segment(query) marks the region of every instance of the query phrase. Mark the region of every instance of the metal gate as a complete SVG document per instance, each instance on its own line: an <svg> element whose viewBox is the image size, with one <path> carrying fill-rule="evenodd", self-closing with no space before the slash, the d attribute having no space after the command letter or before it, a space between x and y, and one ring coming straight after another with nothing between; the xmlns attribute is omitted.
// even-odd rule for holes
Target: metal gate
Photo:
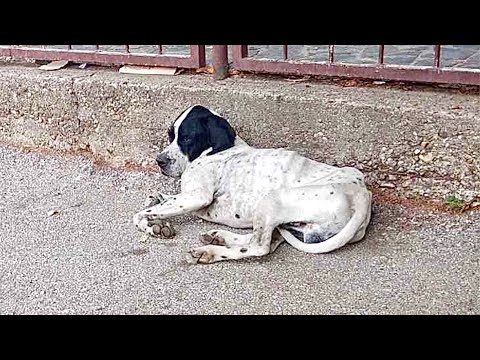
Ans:
<svg viewBox="0 0 480 360"><path fill-rule="evenodd" d="M19 58L27 58L39 60L66 60L76 62L112 65L130 65L153 66L176 67L191 69L205 66L205 45L190 45L190 55L167 55L163 53L162 45L157 45L157 54L145 54L131 53L129 45L124 45L124 52L119 52L107 51L101 50L99 45L95 45L96 50L76 50L72 49L72 45L68 45L68 49L51 49L35 46L33 47L16 45L18 46L0 46L0 56L9 56Z"/></svg>
<svg viewBox="0 0 480 360"><path fill-rule="evenodd" d="M378 62L374 64L347 64L335 62L335 45L328 45L328 62L303 62L288 60L288 45L283 45L283 60L257 59L248 56L248 45L233 45L233 66L236 70L264 73L302 75L314 75L338 77L371 79L380 80L409 81L413 82L436 83L464 84L469 85L480 85L480 69L442 68L440 63L441 55L441 45L431 45L434 58L431 66L411 66L389 65L384 63L385 45L378 45Z"/></svg>

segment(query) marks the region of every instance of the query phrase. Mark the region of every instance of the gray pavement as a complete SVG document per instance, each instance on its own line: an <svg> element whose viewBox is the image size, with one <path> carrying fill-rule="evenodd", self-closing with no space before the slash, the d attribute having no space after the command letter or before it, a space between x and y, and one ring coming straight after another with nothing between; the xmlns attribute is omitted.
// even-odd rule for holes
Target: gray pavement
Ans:
<svg viewBox="0 0 480 360"><path fill-rule="evenodd" d="M204 265L187 265L183 256L188 249L199 244L196 236L199 232L220 226L186 216L173 220L178 236L173 240L145 239L131 224L132 214L142 208L143 198L156 191L174 192L177 184L155 172L120 171L94 166L90 160L80 157L26 153L0 146L0 314L342 314L479 314L479 262L480 212L457 216L441 214L391 204L375 204L372 224L365 240L332 253L323 255L303 254L284 244L273 255L260 259ZM59 212L49 217L49 211Z"/></svg>
<svg viewBox="0 0 480 360"><path fill-rule="evenodd" d="M385 64L421 66L432 66L434 59L433 45L385 45L384 58ZM480 45L443 45L441 53L441 66L459 68L480 68ZM335 61L356 64L375 64L378 60L378 45L335 45ZM288 56L292 60L315 61L328 61L328 45L289 45ZM283 59L283 45L249 45L249 55L255 58ZM164 54L189 55L189 46L182 45L163 45ZM155 45L130 45L130 51L134 53L157 53L159 48ZM100 45L100 50L125 52L124 45ZM95 45L74 45L72 49L82 49L95 50ZM212 45L206 46L207 62L211 62L211 53ZM50 45L46 47L59 48L67 48L67 45Z"/></svg>

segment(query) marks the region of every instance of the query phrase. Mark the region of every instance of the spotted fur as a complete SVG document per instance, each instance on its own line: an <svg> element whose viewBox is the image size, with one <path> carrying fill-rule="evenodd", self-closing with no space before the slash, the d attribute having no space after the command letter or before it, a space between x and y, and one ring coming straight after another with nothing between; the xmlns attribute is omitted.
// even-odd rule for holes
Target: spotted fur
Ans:
<svg viewBox="0 0 480 360"><path fill-rule="evenodd" d="M326 253L362 239L370 221L371 207L371 194L366 187L363 174L357 169L350 167L340 168L317 162L285 149L259 149L250 146L238 136L228 122L217 113L202 106L196 105L184 111L174 122L168 131L169 145L157 156L157 162L163 174L181 179L181 193L173 196L162 195L164 200L134 215L134 223L140 230L153 234L152 226L159 226L159 222L178 215L193 213L203 219L237 228L253 228L252 233L244 235L218 230L200 235L206 245L192 250L189 254L200 263L205 263L265 255L272 252L285 240L296 249L311 253Z"/></svg>

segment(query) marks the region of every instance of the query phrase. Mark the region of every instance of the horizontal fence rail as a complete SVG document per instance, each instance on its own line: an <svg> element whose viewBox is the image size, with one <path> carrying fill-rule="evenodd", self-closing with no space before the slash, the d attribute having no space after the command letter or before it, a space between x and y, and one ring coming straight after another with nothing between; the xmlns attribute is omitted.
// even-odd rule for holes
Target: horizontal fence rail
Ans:
<svg viewBox="0 0 480 360"><path fill-rule="evenodd" d="M124 52L110 51L101 50L99 45L95 45L95 50L73 50L72 45L68 45L68 49L51 49L39 47L21 46L0 46L0 56L7 56L15 58L21 58L52 61L57 60L66 60L76 62L111 65L131 65L152 66L175 67L190 69L199 68L205 66L205 45L190 45L190 55L168 55L164 54L162 45L157 45L157 53L152 54L142 53L131 53L129 45L124 45Z"/></svg>
<svg viewBox="0 0 480 360"><path fill-rule="evenodd" d="M432 66L389 65L384 63L385 45L378 45L378 62L374 64L352 64L335 62L335 45L328 45L328 59L324 62L313 62L288 60L288 45L283 45L283 60L249 58L248 51L248 45L233 45L233 66L235 70L263 73L297 75L313 75L337 77L369 79L433 83L442 83L472 85L480 85L480 69L446 68L441 68L441 45L432 45L433 61Z"/></svg>

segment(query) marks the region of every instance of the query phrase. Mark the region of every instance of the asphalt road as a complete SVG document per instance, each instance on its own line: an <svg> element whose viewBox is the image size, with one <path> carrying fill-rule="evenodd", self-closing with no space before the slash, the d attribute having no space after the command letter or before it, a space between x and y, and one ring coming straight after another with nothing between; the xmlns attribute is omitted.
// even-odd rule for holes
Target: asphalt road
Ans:
<svg viewBox="0 0 480 360"><path fill-rule="evenodd" d="M392 314L479 314L479 267L480 213L457 216L437 214L390 204L375 204L372 224L365 240L332 253L323 255L303 254L284 244L272 255L261 259L205 265L187 265L184 255L187 250L200 244L197 238L199 232L219 226L186 216L173 220L178 236L173 240L145 239L131 224L132 214L141 209L144 198L156 191L173 192L176 184L157 173L127 172L95 167L90 161L80 157L54 156L36 153L24 153L0 146L0 314ZM49 217L49 211L59 212Z"/></svg>

